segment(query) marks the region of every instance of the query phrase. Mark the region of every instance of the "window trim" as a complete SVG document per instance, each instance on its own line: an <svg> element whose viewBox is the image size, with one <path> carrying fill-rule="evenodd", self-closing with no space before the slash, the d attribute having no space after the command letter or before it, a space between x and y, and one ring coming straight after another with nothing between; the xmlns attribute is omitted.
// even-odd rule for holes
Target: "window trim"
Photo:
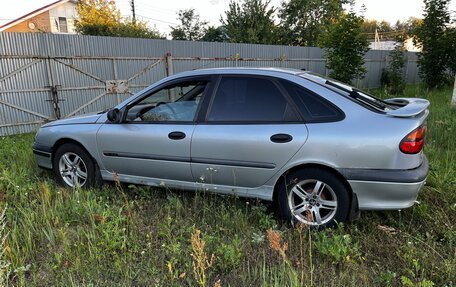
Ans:
<svg viewBox="0 0 456 287"><path fill-rule="evenodd" d="M307 124L320 123L325 123L338 122L344 120L346 116L342 109L341 109L336 105L318 94L314 92L302 85L292 81L285 79L280 79L279 83L282 88L287 95L293 100L297 108L298 105L293 96L288 93L287 89L283 86L282 82L287 82L287 83L298 87L304 90L325 104L333 108L337 115L333 117L328 117L325 119L314 119L306 120L304 116L301 111L297 109L304 122Z"/></svg>
<svg viewBox="0 0 456 287"><path fill-rule="evenodd" d="M62 17L58 16L57 18L58 28L59 33L69 33L68 30L68 22L67 17ZM66 32L63 32L61 29L61 20L64 20L65 22Z"/></svg>
<svg viewBox="0 0 456 287"><path fill-rule="evenodd" d="M284 92L281 86L279 85L278 78L271 76L264 75L244 74L238 74L234 73L232 74L219 74L215 84L214 84L210 99L205 107L204 114L201 124L216 125L240 125L244 124L259 125L289 124L301 124L305 123L301 114L298 110L295 103L288 94ZM212 108L215 98L221 82L224 78L254 78L267 80L271 82L278 90L287 103L291 108L296 115L299 120L293 121L230 121L209 121L208 117Z"/></svg>
<svg viewBox="0 0 456 287"><path fill-rule="evenodd" d="M122 109L122 115L121 119L117 124L171 124L175 125L179 124L186 125L191 125L196 124L199 114L202 110L202 107L204 100L211 91L213 84L213 78L210 76L204 76L193 76L174 79L168 81L163 83L141 96L137 98L125 105ZM128 110L146 98L159 91L169 86L181 83L189 82L198 80L207 82L206 87L205 87L199 104L196 110L192 121L127 121L126 118L128 114Z"/></svg>
<svg viewBox="0 0 456 287"><path fill-rule="evenodd" d="M332 79L316 73L302 72L304 73L298 74L301 78L307 80L324 88L341 96L362 107L368 110L377 114L386 114L386 112L378 109L369 104L365 103L364 101L360 101L355 99L349 95L351 91L344 88L338 85L330 84L334 82L339 82L339 81ZM356 88L344 83L340 83L352 89L358 90L376 99L384 101L362 90ZM316 77L320 78L325 81L323 82L304 76L307 74Z"/></svg>

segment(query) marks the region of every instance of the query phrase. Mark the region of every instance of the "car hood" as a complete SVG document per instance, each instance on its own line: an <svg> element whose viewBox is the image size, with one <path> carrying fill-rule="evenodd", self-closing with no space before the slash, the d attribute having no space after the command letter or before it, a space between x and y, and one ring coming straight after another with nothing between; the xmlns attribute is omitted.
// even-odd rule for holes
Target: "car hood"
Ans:
<svg viewBox="0 0 456 287"><path fill-rule="evenodd" d="M85 114L78 116L72 117L58 120L47 123L41 127L47 127L61 125L83 124L88 124L95 123L99 119L102 114L96 113L87 113L89 114Z"/></svg>

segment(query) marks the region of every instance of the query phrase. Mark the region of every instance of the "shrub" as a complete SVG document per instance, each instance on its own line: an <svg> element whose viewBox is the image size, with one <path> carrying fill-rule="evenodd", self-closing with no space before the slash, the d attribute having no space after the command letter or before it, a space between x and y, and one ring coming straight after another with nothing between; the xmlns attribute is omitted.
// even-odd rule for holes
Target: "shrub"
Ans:
<svg viewBox="0 0 456 287"><path fill-rule="evenodd" d="M382 86L384 86L390 94L402 94L405 88L404 73L404 50L403 43L400 43L389 54L390 60L389 66L383 70L382 74L381 79Z"/></svg>
<svg viewBox="0 0 456 287"><path fill-rule="evenodd" d="M336 230L327 230L322 232L316 233L315 246L318 251L322 254L332 259L334 263L340 263L353 261L361 258L361 248L358 242L352 242L352 237L348 234L343 234L343 230L341 226Z"/></svg>
<svg viewBox="0 0 456 287"><path fill-rule="evenodd" d="M329 27L329 31L321 38L320 43L323 48L326 48L327 68L329 68L331 77L346 83L351 83L354 78L363 78L366 71L364 65L364 56L368 49L368 42L365 34L363 33L362 28L363 18L358 16L353 12L341 16L333 25Z"/></svg>

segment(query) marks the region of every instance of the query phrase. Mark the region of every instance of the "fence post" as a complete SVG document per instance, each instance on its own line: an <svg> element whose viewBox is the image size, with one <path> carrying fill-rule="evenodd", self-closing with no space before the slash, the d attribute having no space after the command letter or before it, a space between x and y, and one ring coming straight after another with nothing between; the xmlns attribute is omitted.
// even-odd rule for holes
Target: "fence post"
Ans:
<svg viewBox="0 0 456 287"><path fill-rule="evenodd" d="M52 103L54 114L55 119L59 119L61 118L61 114L58 95L58 89L61 85L56 85L55 86L52 72L51 61L51 57L47 57L49 58L45 59L46 63L48 77L48 81L49 85L45 87L50 88L51 95L50 99L45 101L53 102Z"/></svg>
<svg viewBox="0 0 456 287"><path fill-rule="evenodd" d="M170 76L173 75L173 68L172 57L171 53L166 53L165 58L165 68L166 76Z"/></svg>
<svg viewBox="0 0 456 287"><path fill-rule="evenodd" d="M451 102L451 106L454 108L456 108L456 76L455 74L455 79L453 93Z"/></svg>
<svg viewBox="0 0 456 287"><path fill-rule="evenodd" d="M115 58L113 58L112 61L113 71L114 79L117 83L118 78L117 69L117 62ZM120 95L117 91L116 93L116 97L117 103L118 105L121 101Z"/></svg>

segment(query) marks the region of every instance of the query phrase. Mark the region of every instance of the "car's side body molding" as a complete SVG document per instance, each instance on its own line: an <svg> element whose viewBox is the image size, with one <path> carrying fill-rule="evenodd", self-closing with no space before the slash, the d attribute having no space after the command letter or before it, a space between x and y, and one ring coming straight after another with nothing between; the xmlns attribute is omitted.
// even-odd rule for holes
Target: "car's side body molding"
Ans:
<svg viewBox="0 0 456 287"><path fill-rule="evenodd" d="M155 160L165 161L184 162L190 162L190 157L188 157L161 155L148 154L136 153L116 152L110 151L104 151L103 154L104 156L113 157L132 158L136 159Z"/></svg>
<svg viewBox="0 0 456 287"><path fill-rule="evenodd" d="M272 163L262 162L240 161L221 159L197 158L187 157L173 156L153 155L149 154L133 153L118 152L108 151L104 151L103 156L116 157L133 158L138 159L153 160L168 161L185 162L207 164L222 165L226 166L243 167L261 168L268 169L273 169L277 166Z"/></svg>
<svg viewBox="0 0 456 287"><path fill-rule="evenodd" d="M240 167L263 168L264 169L273 169L277 166L273 163L261 162L245 161L225 160L227 159L221 160L217 159L199 158L191 158L191 162L194 163L210 164L217 165L231 166Z"/></svg>

